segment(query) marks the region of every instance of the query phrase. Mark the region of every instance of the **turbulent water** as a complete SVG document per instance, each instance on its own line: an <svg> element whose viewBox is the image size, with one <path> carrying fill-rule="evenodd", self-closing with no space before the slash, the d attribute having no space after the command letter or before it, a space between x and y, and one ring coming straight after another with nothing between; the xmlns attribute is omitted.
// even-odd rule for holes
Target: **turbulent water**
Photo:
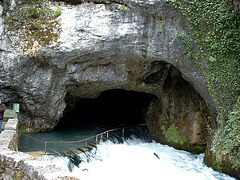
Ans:
<svg viewBox="0 0 240 180"><path fill-rule="evenodd" d="M122 143L117 143L109 140L101 143L91 151L87 153L81 153L78 157L81 161L78 167L72 165L72 169L71 175L79 178L82 180L158 180L163 179L206 180L231 180L235 179L227 175L213 170L205 165L203 162L204 154L197 155L185 151L177 150L171 147L154 142L148 142L135 137L127 139ZM68 157L59 157L45 156L44 158L54 162L58 166L60 166L68 170L70 164Z"/></svg>

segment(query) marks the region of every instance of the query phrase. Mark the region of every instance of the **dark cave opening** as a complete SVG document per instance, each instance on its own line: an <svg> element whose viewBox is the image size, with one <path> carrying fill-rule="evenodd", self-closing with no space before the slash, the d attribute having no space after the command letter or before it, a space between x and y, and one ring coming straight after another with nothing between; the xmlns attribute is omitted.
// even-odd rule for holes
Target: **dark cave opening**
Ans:
<svg viewBox="0 0 240 180"><path fill-rule="evenodd" d="M146 93L133 91L129 91L120 89L111 90L103 91L97 98L77 99L75 105L69 104L72 100L73 97L66 98L67 106L63 116L60 120L58 124L54 129L64 129L81 128L86 126L90 126L95 127L95 126L108 127L117 127L128 126L146 123L145 120L145 116L149 105L152 100L157 98L156 96ZM70 102L68 104L68 98Z"/></svg>

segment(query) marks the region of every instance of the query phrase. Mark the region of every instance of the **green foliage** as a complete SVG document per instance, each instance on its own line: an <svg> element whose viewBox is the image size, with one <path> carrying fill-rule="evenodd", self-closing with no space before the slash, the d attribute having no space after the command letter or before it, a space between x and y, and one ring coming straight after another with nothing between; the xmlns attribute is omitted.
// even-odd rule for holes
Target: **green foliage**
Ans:
<svg viewBox="0 0 240 180"><path fill-rule="evenodd" d="M47 9L46 0L33 0L31 1L26 1L27 4L18 4L14 12L10 12L10 15L8 16L5 15L3 22L7 25L8 31L12 34L20 37L21 42L15 42L15 46L21 45L22 51L25 51L32 46L33 39L37 41L42 45L47 45L51 42L57 40L59 35L60 29L58 23L55 19L57 14L52 10L48 8ZM61 12L61 7L58 13Z"/></svg>
<svg viewBox="0 0 240 180"><path fill-rule="evenodd" d="M208 90L218 109L218 115L217 119L218 123L218 128L215 132L214 141L212 149L215 152L220 152L223 157L228 154L232 157L231 162L234 168L239 167L240 151L240 103L239 101L240 87L240 17L238 5L230 0L164 0L167 2L171 2L184 15L188 18L192 34L187 37L177 34L175 38L182 38L189 51L189 55L203 68L207 81ZM191 42L195 42L199 49L195 52L191 45Z"/></svg>
<svg viewBox="0 0 240 180"><path fill-rule="evenodd" d="M120 8L120 9L122 12L126 11L126 6L124 5L123 4Z"/></svg>
<svg viewBox="0 0 240 180"><path fill-rule="evenodd" d="M224 124L216 131L213 143L214 144L214 148L212 150L221 152L222 156L231 155L231 159L232 167L237 169L238 167L239 169L240 159L240 96L238 100L235 104L233 110L229 115L227 122Z"/></svg>
<svg viewBox="0 0 240 180"><path fill-rule="evenodd" d="M36 8L36 7L32 5L27 9L26 13L26 17L31 18L39 18L40 14L42 9L40 8Z"/></svg>
<svg viewBox="0 0 240 180"><path fill-rule="evenodd" d="M189 35L187 38L182 35L177 34L176 37L181 37L191 53L189 53L204 70L207 78L209 92L213 98L218 108L222 118L226 118L227 114L231 112L232 106L236 101L238 93L240 92L240 63L239 59L240 51L240 16L237 12L238 9L231 4L229 0L223 1L210 0L206 1L198 0L164 0L171 3L182 12L182 14L187 16L190 24L190 28L194 35ZM195 52L189 42L193 41L198 45L199 51Z"/></svg>
<svg viewBox="0 0 240 180"><path fill-rule="evenodd" d="M57 17L61 15L62 13L62 11L60 7L58 7L55 12L55 16Z"/></svg>

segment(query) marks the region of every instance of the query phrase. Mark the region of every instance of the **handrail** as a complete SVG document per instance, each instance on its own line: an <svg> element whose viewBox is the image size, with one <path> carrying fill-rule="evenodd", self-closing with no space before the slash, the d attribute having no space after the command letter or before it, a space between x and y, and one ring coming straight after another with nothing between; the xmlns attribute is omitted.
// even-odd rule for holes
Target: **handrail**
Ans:
<svg viewBox="0 0 240 180"><path fill-rule="evenodd" d="M122 136L124 136L124 129L140 126L145 126L148 124L138 124L138 125L123 127L116 128L108 130L105 131L100 133L93 136L91 136L87 138L76 141L43 141L37 138L35 138L31 136L24 133L18 132L21 134L27 136L40 142L45 144L45 153L46 155L46 151L47 143L73 143L71 144L75 143L86 142L86 147L87 145L87 141L91 139L96 138L96 143L98 140L98 136L101 136L101 141L102 139L102 135L106 134L107 136L107 140L108 138L108 133L111 132L116 131L122 129Z"/></svg>
<svg viewBox="0 0 240 180"><path fill-rule="evenodd" d="M133 127L142 126L147 125L145 124L137 124L139 125L131 126L123 127L111 129L109 130L107 130L98 134L91 136L87 138L76 141L45 141L48 143L76 143L83 142L90 139L95 138L97 136L99 136L105 134L109 132L116 131L121 129L125 129Z"/></svg>
<svg viewBox="0 0 240 180"><path fill-rule="evenodd" d="M43 143L47 142L45 141L43 141L37 138L31 136L24 133L22 133L18 131L18 133L29 137Z"/></svg>

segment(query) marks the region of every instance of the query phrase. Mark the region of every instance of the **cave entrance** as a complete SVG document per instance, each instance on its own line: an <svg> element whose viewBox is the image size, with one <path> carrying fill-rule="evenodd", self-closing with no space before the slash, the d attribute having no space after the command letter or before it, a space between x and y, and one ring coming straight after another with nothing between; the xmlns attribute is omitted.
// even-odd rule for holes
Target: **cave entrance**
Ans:
<svg viewBox="0 0 240 180"><path fill-rule="evenodd" d="M66 96L66 100L67 106L63 116L60 120L58 124L54 129L69 129L86 127L86 126L94 128L95 127L105 127L104 129L115 127L130 126L139 124L146 123L145 118L149 105L152 100L157 98L156 96L146 93L133 91L129 91L120 89L111 90L103 91L97 98L77 99L74 100L75 102L73 106L73 98L69 95Z"/></svg>

